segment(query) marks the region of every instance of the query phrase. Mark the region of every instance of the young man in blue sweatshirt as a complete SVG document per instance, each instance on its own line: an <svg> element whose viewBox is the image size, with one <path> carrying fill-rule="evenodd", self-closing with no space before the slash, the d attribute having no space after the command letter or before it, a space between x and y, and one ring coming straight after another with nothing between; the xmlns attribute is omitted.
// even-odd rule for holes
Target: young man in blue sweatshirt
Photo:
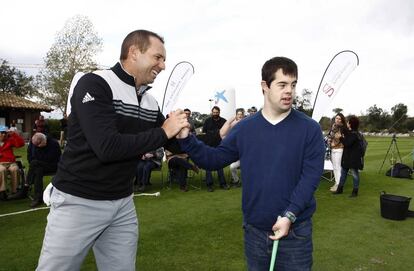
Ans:
<svg viewBox="0 0 414 271"><path fill-rule="evenodd" d="M323 170L325 149L320 125L304 114L292 108L298 74L296 64L290 59L283 57L276 57L267 61L262 68L262 79L261 83L264 100L263 109L258 113L242 120L233 127L217 148L207 146L188 133L188 129L183 129L178 136L182 148L197 165L209 170L221 168L240 159L241 174L243 181L242 201L245 253L249 270L269 270L273 240L280 240L276 264L276 270L310 270L312 265L312 223L311 218L316 208L314 193L319 183Z"/></svg>

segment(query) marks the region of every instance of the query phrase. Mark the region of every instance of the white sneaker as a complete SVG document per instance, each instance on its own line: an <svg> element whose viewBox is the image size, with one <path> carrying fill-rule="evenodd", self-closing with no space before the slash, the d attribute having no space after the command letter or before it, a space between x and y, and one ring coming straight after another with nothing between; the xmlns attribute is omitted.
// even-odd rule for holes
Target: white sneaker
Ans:
<svg viewBox="0 0 414 271"><path fill-rule="evenodd" d="M331 193L332 192L335 192L337 189L338 185L335 184L335 185L330 188Z"/></svg>

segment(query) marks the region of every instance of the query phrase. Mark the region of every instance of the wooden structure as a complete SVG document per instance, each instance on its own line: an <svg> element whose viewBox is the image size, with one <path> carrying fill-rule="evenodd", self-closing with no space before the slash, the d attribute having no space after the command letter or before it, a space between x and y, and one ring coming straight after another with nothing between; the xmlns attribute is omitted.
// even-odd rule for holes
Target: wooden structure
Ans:
<svg viewBox="0 0 414 271"><path fill-rule="evenodd" d="M12 94L0 92L0 125L5 125L9 127L11 126L12 121L15 121L17 129L21 132L25 139L28 139L31 135L32 130L35 120L39 118L40 112L50 112L53 110L51 107L44 105L16 96Z"/></svg>

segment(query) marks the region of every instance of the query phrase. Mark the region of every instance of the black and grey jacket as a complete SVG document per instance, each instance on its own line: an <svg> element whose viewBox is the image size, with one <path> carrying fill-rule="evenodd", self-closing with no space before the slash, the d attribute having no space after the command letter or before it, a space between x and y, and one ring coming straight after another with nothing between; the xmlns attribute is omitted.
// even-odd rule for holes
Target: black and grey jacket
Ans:
<svg viewBox="0 0 414 271"><path fill-rule="evenodd" d="M135 86L134 78L124 71L121 65L118 63L109 70L103 70L86 74L80 78L74 89L72 97L70 98L71 112L68 118L68 130L67 145L58 166L58 170L52 184L62 191L80 197L98 200L111 200L123 198L133 193L133 177L135 173L136 164L143 154L156 149L164 145L168 139L163 129L159 128L165 119L161 113L156 100L146 92L150 87L144 86L137 90Z"/></svg>

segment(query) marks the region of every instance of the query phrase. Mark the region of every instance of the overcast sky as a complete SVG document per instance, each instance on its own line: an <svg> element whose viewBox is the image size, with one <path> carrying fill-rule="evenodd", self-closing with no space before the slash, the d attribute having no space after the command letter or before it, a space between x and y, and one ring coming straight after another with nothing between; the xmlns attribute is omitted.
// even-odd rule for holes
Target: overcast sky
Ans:
<svg viewBox="0 0 414 271"><path fill-rule="evenodd" d="M299 66L299 78L297 91L307 88L311 90L314 98L323 72L333 56L343 50L351 50L359 54L360 64L344 84L325 115L333 115L331 108L344 108L345 114L361 114L374 104L390 112L392 106L401 103L407 104L409 115L414 117L414 1L408 0L370 0L324 1L234 0L164 0L141 1L137 0L99 1L49 1L14 0L2 2L0 21L0 57L17 64L40 64L53 43L57 32L61 31L66 20L77 14L85 15L91 20L98 34L103 40L103 51L96 57L99 65L112 66L118 61L121 42L129 32L138 29L148 29L165 36L167 55L167 69L159 75L153 86L152 94L161 102L164 89L173 66L180 61L187 60L195 66L195 74L182 92L177 106L190 108L194 111L209 112L210 100L216 91L229 87L236 88L236 106L247 108L253 106L259 107L264 103L260 85L260 70L266 60L275 56L285 56L294 60Z"/></svg>

